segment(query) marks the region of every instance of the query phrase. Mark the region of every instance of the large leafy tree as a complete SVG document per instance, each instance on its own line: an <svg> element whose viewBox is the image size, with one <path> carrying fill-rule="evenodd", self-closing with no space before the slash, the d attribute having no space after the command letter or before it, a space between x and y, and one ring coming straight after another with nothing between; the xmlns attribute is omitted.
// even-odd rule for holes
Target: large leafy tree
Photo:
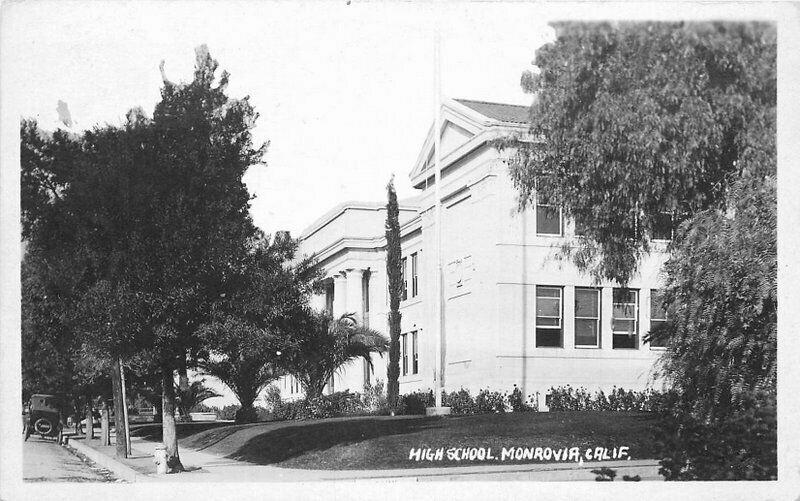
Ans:
<svg viewBox="0 0 800 501"><path fill-rule="evenodd" d="M640 256L650 250L649 236L658 219L670 216L676 223L707 209L724 208L729 187L745 170L759 176L774 175L776 85L776 42L774 26L752 23L556 23L557 40L537 50L535 62L541 72L523 74L522 87L536 97L531 112L532 143L521 144L511 163L511 174L525 204L538 200L562 205L565 214L583 229L584 237L575 242L574 261L582 269L591 271L597 278L627 283L636 271Z"/></svg>
<svg viewBox="0 0 800 501"><path fill-rule="evenodd" d="M400 368L399 364L400 352L401 316L399 309L402 291L402 261L400 237L399 210L397 196L392 179L387 186L387 213L385 227L385 232L387 244L386 253L387 282L389 298L389 312L388 316L389 336L389 359L387 369L387 400L390 409L395 412L397 408L399 396L399 380Z"/></svg>
<svg viewBox="0 0 800 501"><path fill-rule="evenodd" d="M320 271L313 266L313 258L296 258L298 242L280 232L274 239L266 237L254 239L251 252L247 257L242 268L235 275L229 292L214 305L213 319L200 330L207 353L198 365L202 371L219 379L231 389L240 401L241 407L236 416L237 422L251 422L257 418L253 403L263 388L283 374L281 367L282 356L286 343L287 319L307 302L320 276Z"/></svg>
<svg viewBox="0 0 800 501"><path fill-rule="evenodd" d="M377 331L358 324L354 314L345 314L337 318L326 311L319 312L303 306L292 315L286 325L285 330L287 343L282 364L286 371L299 381L308 399L320 397L326 384L341 367L354 359L361 358L371 365L371 355L375 353L382 354L387 350L389 342L385 336Z"/></svg>
<svg viewBox="0 0 800 501"><path fill-rule="evenodd" d="M517 148L511 162L511 174L520 191L523 204L537 200L559 204L584 232L565 248L580 269L624 285L636 274L639 257L650 251L650 234L658 218L673 217L677 229L664 270L666 282L664 305L668 321L651 336L668 345L660 367L679 395L664 428L662 472L669 478L769 478L775 474L776 252L776 46L774 25L754 23L568 23L556 25L557 39L538 51L535 59L541 73L523 75L523 87L536 95L531 112L531 142L512 142Z"/></svg>
<svg viewBox="0 0 800 501"><path fill-rule="evenodd" d="M23 227L29 250L51 263L65 263L64 255L75 256L72 269L78 283L75 300L75 330L83 334L84 345L111 361L121 358L161 373L164 438L171 470L181 470L174 425L174 373L192 365L203 350L198 328L209 321L213 303L230 287L230 277L241 268L255 230L248 213L249 195L241 179L248 167L261 162L265 146L254 146L250 130L258 117L247 99L233 100L226 95L227 73L216 76L217 64L202 46L198 49L194 78L187 84L175 84L165 79L161 100L149 120L140 109L131 111L124 127L104 127L87 132L77 139L54 133L51 144L41 144L41 135L23 134ZM98 316L107 316L105 325L98 322Z"/></svg>

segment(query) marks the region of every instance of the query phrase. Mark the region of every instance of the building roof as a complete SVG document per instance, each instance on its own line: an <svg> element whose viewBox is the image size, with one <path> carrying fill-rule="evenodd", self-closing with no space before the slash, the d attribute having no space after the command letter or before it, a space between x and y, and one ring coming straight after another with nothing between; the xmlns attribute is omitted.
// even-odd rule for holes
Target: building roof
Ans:
<svg viewBox="0 0 800 501"><path fill-rule="evenodd" d="M338 204L324 214L314 222L308 226L301 232L300 239L303 240L349 209L381 210L386 208L386 201L359 201L351 200ZM399 210L407 210L416 211L419 207L419 195L398 200L398 206Z"/></svg>
<svg viewBox="0 0 800 501"><path fill-rule="evenodd" d="M525 124L529 123L529 113L530 107L524 106L463 99L453 99L457 102L489 118L505 122Z"/></svg>

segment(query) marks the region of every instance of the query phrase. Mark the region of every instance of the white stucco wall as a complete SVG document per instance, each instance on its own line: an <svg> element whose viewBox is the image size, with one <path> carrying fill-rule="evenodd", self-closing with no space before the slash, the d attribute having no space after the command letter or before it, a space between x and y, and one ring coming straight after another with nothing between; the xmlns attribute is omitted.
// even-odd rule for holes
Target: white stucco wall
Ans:
<svg viewBox="0 0 800 501"><path fill-rule="evenodd" d="M474 393L483 388L509 392L515 383L527 394L539 394L540 406L549 387L569 384L608 391L614 386L640 390L652 383L652 367L661 352L639 341L639 349L612 349L611 325L612 283L595 284L591 278L579 272L569 260L559 259L557 249L572 237L572 226L567 221L563 237L536 236L534 210L518 211L516 191L508 174L508 169L497 151L485 144L469 152L444 171L442 182L442 256L444 293L445 387L449 392L464 387ZM320 263L330 278L349 269L370 270L370 326L388 333L384 229L385 209L352 207L331 211L329 221L315 223L305 236L300 250L305 253L322 253ZM408 257L415 252L419 253L419 296L411 297L409 276L409 299L401 303L402 333L419 332L419 374L408 374L400 377L400 393L434 387L436 250L434 220L434 188L430 185L418 198L401 213L403 255ZM563 348L539 348L535 345L536 285L562 286ZM601 287L600 348L578 348L574 346L574 287ZM640 273L628 286L639 290L639 339L649 331L649 290L659 286L659 270L666 256L663 252L655 252L640 263ZM363 368L360 360L345 367L335 381L335 390L361 391L363 383ZM375 379L386 379L386 358L375 357ZM458 148L458 140L469 140L469 136L447 132L448 149ZM324 305L324 299L317 299L315 304Z"/></svg>

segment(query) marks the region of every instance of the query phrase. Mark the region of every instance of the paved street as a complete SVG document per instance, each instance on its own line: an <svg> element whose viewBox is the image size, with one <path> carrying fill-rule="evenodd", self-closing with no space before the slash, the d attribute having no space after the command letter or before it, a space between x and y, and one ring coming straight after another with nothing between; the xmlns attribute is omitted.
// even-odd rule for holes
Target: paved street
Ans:
<svg viewBox="0 0 800 501"><path fill-rule="evenodd" d="M51 440L44 440L38 437L32 436L23 444L23 480L30 482L50 481L59 482L111 482L115 480L107 470L94 467Z"/></svg>

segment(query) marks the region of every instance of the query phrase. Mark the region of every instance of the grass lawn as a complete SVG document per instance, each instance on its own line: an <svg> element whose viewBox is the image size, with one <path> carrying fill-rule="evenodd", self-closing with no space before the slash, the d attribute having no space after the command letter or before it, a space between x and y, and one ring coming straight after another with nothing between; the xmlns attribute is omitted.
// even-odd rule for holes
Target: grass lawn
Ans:
<svg viewBox="0 0 800 501"><path fill-rule="evenodd" d="M364 417L219 426L202 430L178 430L181 446L259 464L269 464L291 468L326 469L386 469L455 466L473 466L479 464L501 464L499 461L416 461L408 459L410 448L426 448L491 447L494 455L499 457L502 447L580 447L582 452L587 448L628 446L631 459L653 459L655 455L651 434L657 418L645 413L589 412L533 413L490 414L458 417ZM528 460L506 460L502 464L539 462Z"/></svg>

